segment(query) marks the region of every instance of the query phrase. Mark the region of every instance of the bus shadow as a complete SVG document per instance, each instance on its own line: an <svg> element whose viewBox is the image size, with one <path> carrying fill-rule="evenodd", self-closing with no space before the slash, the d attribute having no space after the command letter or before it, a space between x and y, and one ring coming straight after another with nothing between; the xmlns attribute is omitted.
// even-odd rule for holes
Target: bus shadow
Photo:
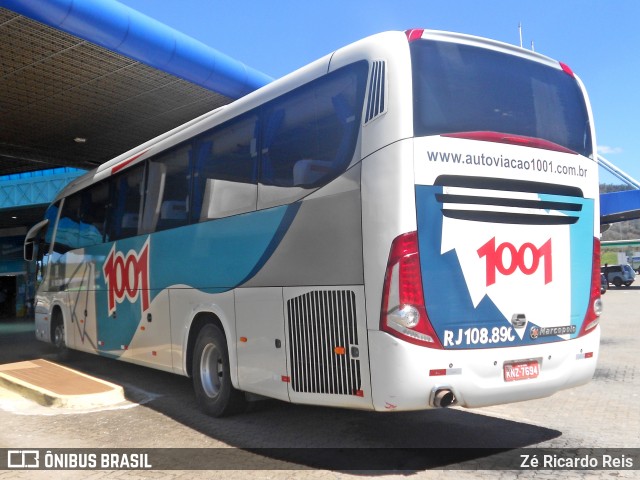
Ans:
<svg viewBox="0 0 640 480"><path fill-rule="evenodd" d="M311 469L372 473L378 471L380 475L393 471L414 472L480 462L481 468L490 468L495 456L501 453L546 442L562 435L561 431L458 409L444 409L413 412L380 413L290 404L274 400L255 402L246 413L222 418L212 418L200 412L196 403L190 379L129 364L82 354L81 359L74 361L71 367L124 386L127 398L135 403L141 399L141 390L152 393L152 399L143 405L197 432L236 448L232 449L216 449L216 464L210 464L211 468L242 469L270 470ZM201 452L185 453L194 456L193 461L202 464Z"/></svg>
<svg viewBox="0 0 640 480"><path fill-rule="evenodd" d="M177 408L175 398L161 397L145 405L207 436L257 455L251 462L252 468L277 469L303 469L310 468L336 471L365 472L379 471L381 475L390 471L416 472L463 464L479 464L483 468L501 464L499 460L491 460L501 453L546 442L562 435L560 431L529 424L493 417L460 409L444 409L413 412L381 413L299 405L270 400L257 403L253 411L220 419L211 418L201 413L195 403L190 383Z"/></svg>
<svg viewBox="0 0 640 480"><path fill-rule="evenodd" d="M640 285L634 284L627 287L626 286L616 287L612 284L607 288L607 293L611 291L612 292L618 291L622 292L632 290L640 290Z"/></svg>
<svg viewBox="0 0 640 480"><path fill-rule="evenodd" d="M413 412L381 413L297 405L271 400L253 403L253 409L243 414L217 419L201 413L196 404L190 379L183 377L105 358L75 352L70 361L58 362L82 372L123 386L128 400L138 403L214 440L237 448L231 449L215 449L219 461L229 461L233 469L242 469L238 462L246 462L246 468L255 470L284 469L322 469L372 475L376 470L381 475L389 471L415 472L480 461L486 466L496 454L549 441L562 435L561 431L454 408ZM0 364L44 357L53 360L53 347L33 340L32 332L17 331L9 348L0 348ZM175 448L176 439L168 438L165 446ZM186 455L202 456L201 452L194 451Z"/></svg>

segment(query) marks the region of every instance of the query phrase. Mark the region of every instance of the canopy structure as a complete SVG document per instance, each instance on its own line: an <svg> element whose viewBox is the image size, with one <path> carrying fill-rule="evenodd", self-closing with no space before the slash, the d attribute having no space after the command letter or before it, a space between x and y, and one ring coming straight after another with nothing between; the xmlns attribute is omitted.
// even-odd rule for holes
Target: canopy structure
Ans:
<svg viewBox="0 0 640 480"><path fill-rule="evenodd" d="M2 70L0 81L0 175L59 167L92 168L128 149L214 108L224 105L271 81L269 77L165 25L113 0L4 0L0 9L0 63Z"/></svg>
<svg viewBox="0 0 640 480"><path fill-rule="evenodd" d="M226 104L270 82L271 78L190 37L113 0L3 0L0 9L0 209L0 229L30 226L41 218L43 209L63 183L73 178L75 169L92 169L117 155L202 114Z"/></svg>

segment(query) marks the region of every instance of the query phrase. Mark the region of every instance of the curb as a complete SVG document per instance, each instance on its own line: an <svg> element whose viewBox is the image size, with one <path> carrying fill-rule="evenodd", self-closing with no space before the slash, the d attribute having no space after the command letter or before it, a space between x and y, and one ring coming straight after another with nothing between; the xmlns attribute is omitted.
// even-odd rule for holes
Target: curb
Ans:
<svg viewBox="0 0 640 480"><path fill-rule="evenodd" d="M96 378L66 367L41 359L31 361L19 362L11 364L0 365L0 385L43 406L58 408L90 408L112 406L125 401L124 390L121 386ZM38 377L30 378L29 373L36 372ZM52 380L56 382L53 389L51 386Z"/></svg>

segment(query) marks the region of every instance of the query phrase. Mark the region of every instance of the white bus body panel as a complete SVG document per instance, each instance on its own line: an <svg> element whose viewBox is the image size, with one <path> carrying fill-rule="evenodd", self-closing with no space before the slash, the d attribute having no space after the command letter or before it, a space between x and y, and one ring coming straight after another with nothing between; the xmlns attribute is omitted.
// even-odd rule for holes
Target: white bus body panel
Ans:
<svg viewBox="0 0 640 480"><path fill-rule="evenodd" d="M287 376L286 345L284 325L282 287L267 287L265 288L240 288L235 291L236 312L238 383L240 389L250 392L288 401L289 399L287 384L284 380Z"/></svg>
<svg viewBox="0 0 640 480"><path fill-rule="evenodd" d="M153 300L148 311L141 317L136 333L119 357L122 360L171 372L174 370L171 336L171 316L166 313L170 311L170 299L172 290L163 290Z"/></svg>
<svg viewBox="0 0 640 480"><path fill-rule="evenodd" d="M453 391L459 405L465 407L478 407L529 400L548 396L560 390L586 384L592 377L595 369L600 336L600 326L580 339L529 347L443 351L427 348L401 341L382 331L369 331L369 337L374 409L381 411L420 410L432 407L433 396L437 390L446 389ZM540 363L540 375L534 379L505 382L503 372L505 361L538 359ZM445 375L430 375L431 370L445 370ZM590 351L594 356L585 358Z"/></svg>
<svg viewBox="0 0 640 480"><path fill-rule="evenodd" d="M415 204L413 154L413 139L408 139L393 144L371 155L362 161L362 204L363 250L368 323L368 329L379 329L383 284L391 243L399 234L417 230Z"/></svg>

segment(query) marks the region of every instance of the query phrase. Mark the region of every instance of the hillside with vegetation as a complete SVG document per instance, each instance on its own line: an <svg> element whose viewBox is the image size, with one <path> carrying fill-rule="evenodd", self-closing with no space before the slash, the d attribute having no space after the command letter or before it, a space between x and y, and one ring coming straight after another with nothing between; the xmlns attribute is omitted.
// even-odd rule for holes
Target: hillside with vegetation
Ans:
<svg viewBox="0 0 640 480"><path fill-rule="evenodd" d="M608 229L602 235L601 240L605 241L620 240L625 240L640 239L640 219L615 223L610 225ZM606 263L613 264L617 263L617 252L624 251L630 258L635 252L640 251L640 247L623 247L609 248L603 247L601 257L601 263L604 264ZM600 193L607 193L630 190L632 188L625 185L605 184L600 184ZM637 268L637 264L632 266Z"/></svg>
<svg viewBox="0 0 640 480"><path fill-rule="evenodd" d="M610 225L609 229L602 234L602 241L619 240L640 239L640 219L615 223ZM600 193L607 193L630 190L632 188L626 185L604 184L600 184Z"/></svg>

